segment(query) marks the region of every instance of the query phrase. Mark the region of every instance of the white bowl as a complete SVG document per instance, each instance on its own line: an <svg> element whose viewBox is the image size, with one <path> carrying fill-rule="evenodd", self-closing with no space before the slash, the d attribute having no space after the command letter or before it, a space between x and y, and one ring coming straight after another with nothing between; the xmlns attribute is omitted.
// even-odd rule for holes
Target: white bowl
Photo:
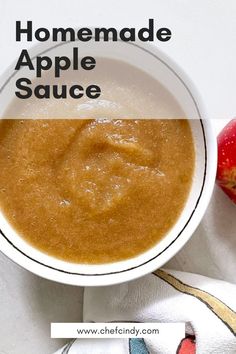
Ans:
<svg viewBox="0 0 236 354"><path fill-rule="evenodd" d="M161 83L175 98L181 107L186 117L191 117L190 124L194 140L196 155L195 171L192 186L185 206L177 222L162 240L152 248L136 257L124 261L100 265L89 265L69 263L44 254L29 244L16 233L2 213L0 213L0 250L12 260L30 271L45 278L64 283L82 286L94 286L115 284L137 278L153 271L164 264L179 251L191 236L201 220L209 202L215 181L217 158L217 151L216 138L213 132L203 104L192 82L176 64L156 47L152 45L146 45L138 43L134 44L119 42L108 45L104 43L91 42L89 46L83 43L80 44L80 54L111 58L124 61L144 70ZM24 69L19 72L13 71L13 65L2 75L0 89L0 117L12 99L13 86L17 77L23 77ZM37 45L29 51L32 58L43 51L53 57L57 52L61 55L68 55L73 44L69 43L58 45L53 48L51 42L44 45Z"/></svg>

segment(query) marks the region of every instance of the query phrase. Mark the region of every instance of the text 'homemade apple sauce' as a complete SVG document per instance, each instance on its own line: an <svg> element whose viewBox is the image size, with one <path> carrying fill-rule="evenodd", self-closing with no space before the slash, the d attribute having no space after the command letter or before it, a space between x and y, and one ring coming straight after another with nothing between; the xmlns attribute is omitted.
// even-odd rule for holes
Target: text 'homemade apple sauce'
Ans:
<svg viewBox="0 0 236 354"><path fill-rule="evenodd" d="M112 262L127 259L146 251L157 243L175 223L184 206L190 189L194 167L194 146L190 127L187 120L109 120L105 119L91 120L54 120L27 120L3 120L0 125L0 205L3 212L12 225L23 238L36 248L48 254L67 261L92 264Z"/></svg>

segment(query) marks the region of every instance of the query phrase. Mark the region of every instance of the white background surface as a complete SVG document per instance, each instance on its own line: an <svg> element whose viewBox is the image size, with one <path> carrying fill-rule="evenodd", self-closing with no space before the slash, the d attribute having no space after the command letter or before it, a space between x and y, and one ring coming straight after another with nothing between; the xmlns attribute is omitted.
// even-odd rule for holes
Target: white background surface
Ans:
<svg viewBox="0 0 236 354"><path fill-rule="evenodd" d="M172 28L173 37L170 42L156 44L164 51L172 57L186 72L194 82L202 96L209 112L213 118L222 118L229 119L236 115L236 0L148 0L144 1L92 0L62 0L39 1L25 0L0 0L0 75L12 61L18 57L21 49L33 44L25 43L15 43L15 20L32 20L35 27L53 27L111 26L115 27L132 26L142 27L146 25L149 18L155 18L157 25ZM22 269L0 253L0 354L49 354L62 345L62 341L49 339L50 322L80 321L82 312L82 289L55 283L37 277ZM236 282L236 266L235 262L236 246L236 206L216 187L205 217L195 234L185 247L169 262L168 267L187 271ZM216 134L226 122L226 120L213 120Z"/></svg>

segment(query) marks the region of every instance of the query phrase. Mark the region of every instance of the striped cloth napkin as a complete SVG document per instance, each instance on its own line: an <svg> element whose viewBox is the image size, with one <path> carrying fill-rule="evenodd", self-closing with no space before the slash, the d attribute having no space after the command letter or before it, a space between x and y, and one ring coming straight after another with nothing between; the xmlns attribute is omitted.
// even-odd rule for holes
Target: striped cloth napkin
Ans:
<svg viewBox="0 0 236 354"><path fill-rule="evenodd" d="M236 285L194 274L169 270L159 270L154 273L133 281L114 286L95 288L86 288L84 296L84 322L169 322L186 322L186 333L184 338L177 342L170 337L167 342L154 337L126 339L78 339L71 342L55 354L175 354L236 354Z"/></svg>

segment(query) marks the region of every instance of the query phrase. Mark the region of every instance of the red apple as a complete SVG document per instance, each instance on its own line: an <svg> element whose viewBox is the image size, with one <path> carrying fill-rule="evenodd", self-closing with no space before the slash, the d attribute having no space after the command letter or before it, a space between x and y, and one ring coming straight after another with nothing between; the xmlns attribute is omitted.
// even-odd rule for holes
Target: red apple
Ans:
<svg viewBox="0 0 236 354"><path fill-rule="evenodd" d="M236 203L236 119L231 120L221 132L218 137L218 158L217 179L217 183L230 198Z"/></svg>

